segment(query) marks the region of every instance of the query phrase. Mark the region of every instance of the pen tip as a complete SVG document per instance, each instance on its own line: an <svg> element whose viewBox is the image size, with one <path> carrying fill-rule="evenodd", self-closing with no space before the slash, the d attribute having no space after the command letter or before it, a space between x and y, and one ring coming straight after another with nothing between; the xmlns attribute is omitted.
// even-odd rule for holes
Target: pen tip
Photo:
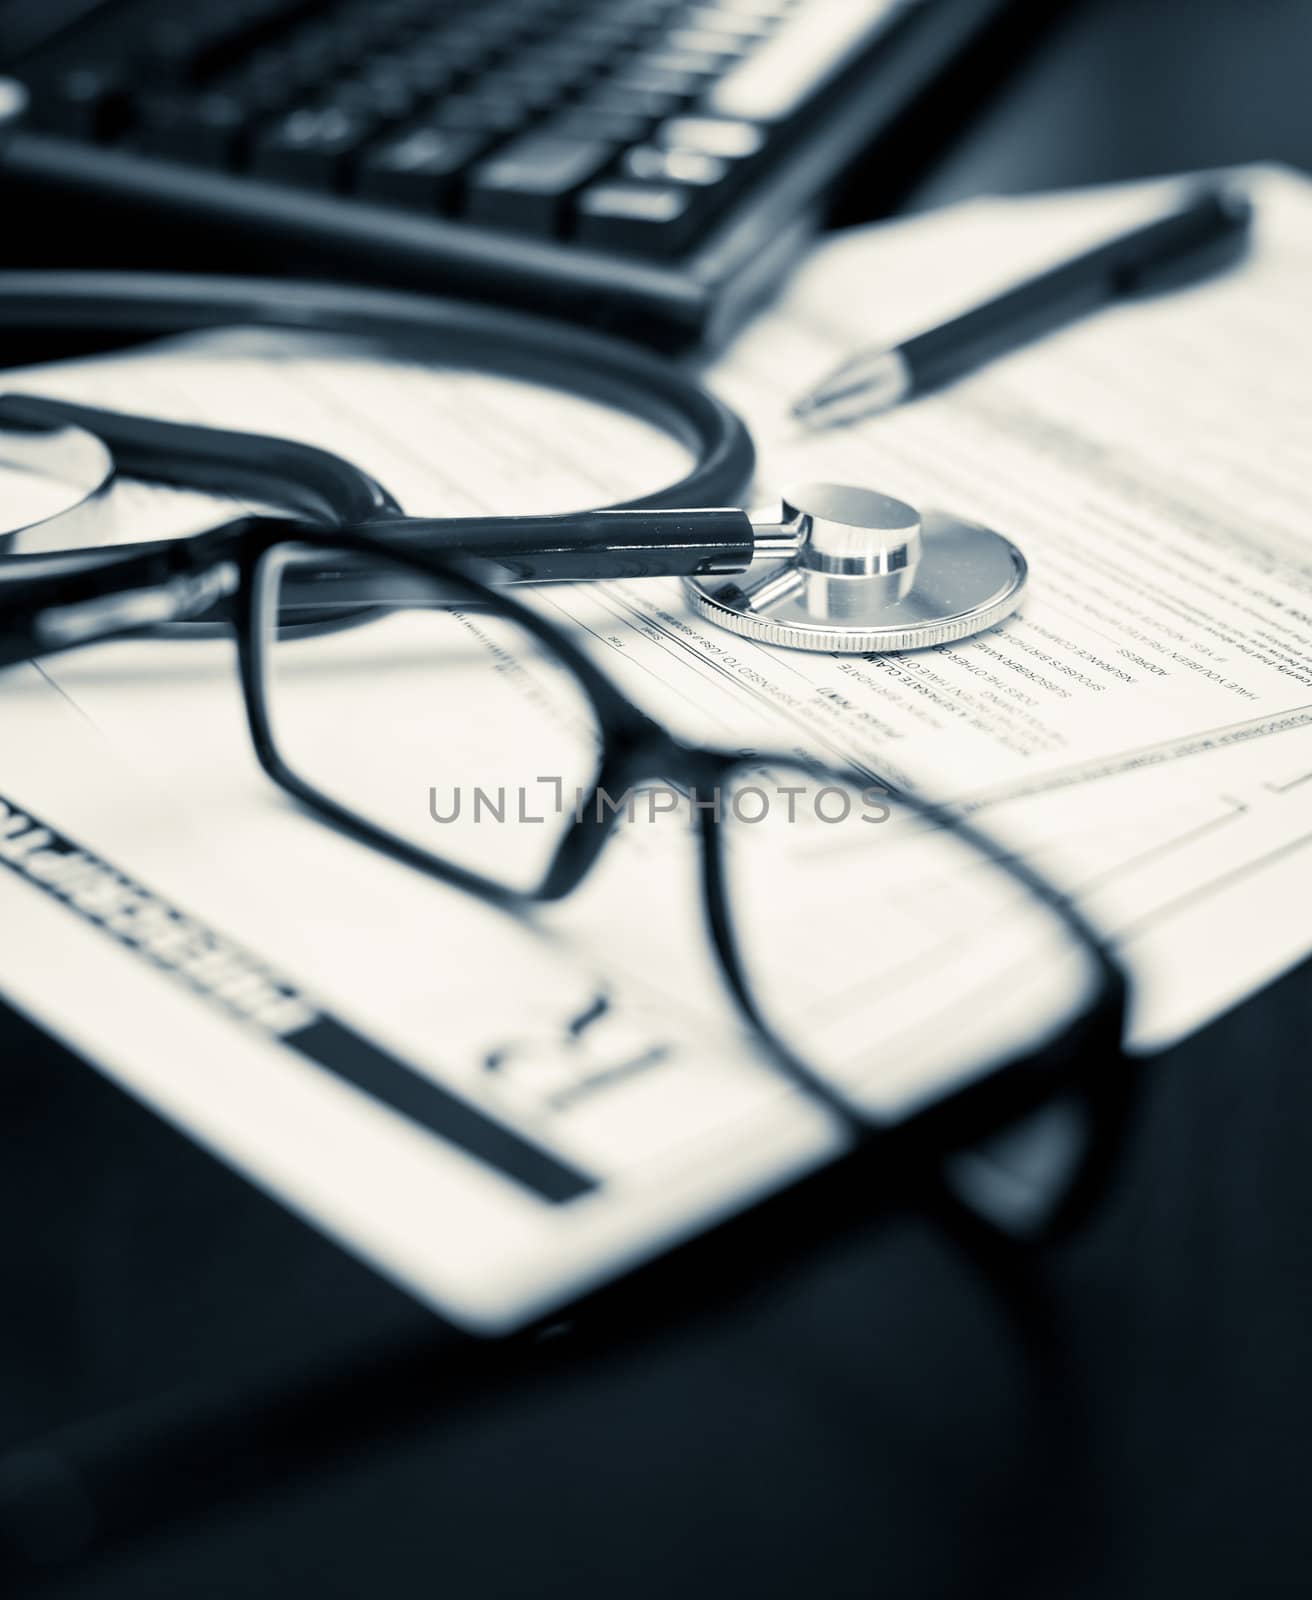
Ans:
<svg viewBox="0 0 1312 1600"><path fill-rule="evenodd" d="M832 417L828 405L823 401L812 399L805 403L799 402L792 407L789 414L790 420L800 429L811 432L827 429L831 425Z"/></svg>

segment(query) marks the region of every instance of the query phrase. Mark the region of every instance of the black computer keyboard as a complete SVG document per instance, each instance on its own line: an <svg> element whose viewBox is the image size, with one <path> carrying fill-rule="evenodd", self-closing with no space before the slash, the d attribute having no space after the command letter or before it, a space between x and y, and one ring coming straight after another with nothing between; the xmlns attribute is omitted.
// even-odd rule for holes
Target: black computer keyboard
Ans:
<svg viewBox="0 0 1312 1600"><path fill-rule="evenodd" d="M131 0L98 6L81 3L78 17L8 67L31 95L24 130L39 146L25 168L10 145L7 162L30 187L34 159L44 180L119 201L128 215L187 213L194 228L207 209L213 226L263 229L279 262L291 235L340 271L492 294L571 314L704 336L717 304L763 273L779 242L889 114L920 90L999 7L998 0L371 0L229 0L228 5Z"/></svg>

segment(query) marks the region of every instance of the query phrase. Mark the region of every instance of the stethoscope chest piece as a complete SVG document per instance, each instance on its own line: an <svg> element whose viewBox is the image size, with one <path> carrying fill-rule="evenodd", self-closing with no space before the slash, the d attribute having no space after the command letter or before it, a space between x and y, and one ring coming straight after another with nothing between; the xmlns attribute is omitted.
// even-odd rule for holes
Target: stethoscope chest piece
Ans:
<svg viewBox="0 0 1312 1600"><path fill-rule="evenodd" d="M888 652L928 647L966 638L997 625L1017 608L1024 592L1028 567L1019 549L996 531L940 511L918 512L906 503L867 489L827 484L808 484L788 492L777 527L771 529L771 554L735 577L685 578L688 599L699 615L742 636L783 647L850 653Z"/></svg>

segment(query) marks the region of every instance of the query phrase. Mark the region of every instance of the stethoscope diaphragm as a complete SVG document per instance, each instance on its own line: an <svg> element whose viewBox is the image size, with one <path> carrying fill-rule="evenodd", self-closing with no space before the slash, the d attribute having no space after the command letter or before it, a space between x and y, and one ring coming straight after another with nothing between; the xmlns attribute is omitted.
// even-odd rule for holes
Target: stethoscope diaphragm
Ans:
<svg viewBox="0 0 1312 1600"><path fill-rule="evenodd" d="M869 653L919 649L966 638L999 624L1018 607L1026 585L1027 564L1019 548L994 530L936 509L920 513L906 503L867 489L819 483L792 489L784 499L775 552L735 576L684 579L688 601L700 616L739 635L767 644L814 651Z"/></svg>

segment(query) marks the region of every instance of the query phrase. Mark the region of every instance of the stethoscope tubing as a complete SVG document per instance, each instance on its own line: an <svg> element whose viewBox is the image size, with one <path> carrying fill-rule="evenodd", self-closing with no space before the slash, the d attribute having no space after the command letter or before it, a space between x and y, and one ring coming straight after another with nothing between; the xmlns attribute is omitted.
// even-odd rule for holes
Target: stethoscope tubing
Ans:
<svg viewBox="0 0 1312 1600"><path fill-rule="evenodd" d="M123 337L127 341L237 327L272 328L378 342L392 358L444 363L522 379L571 392L647 421L682 443L693 457L690 472L669 485L606 509L680 509L737 506L747 489L755 467L755 450L742 420L687 371L620 340L519 311L372 288L235 277L58 271L54 272L0 272L0 331L50 328L64 334ZM139 441L148 456L152 441ZM120 468L129 469L119 447Z"/></svg>
<svg viewBox="0 0 1312 1600"><path fill-rule="evenodd" d="M625 508L541 515L452 518L410 518L381 483L343 457L296 441L130 415L43 396L0 395L0 427L82 431L88 442L104 445L106 461L131 477L261 501L315 524L353 530L442 557L480 561L487 582L577 581L648 576L699 576L743 571L755 554L754 528L748 513L736 508ZM78 561L87 553L62 539L66 529L82 527L89 506L84 501L42 524L40 549L0 563L14 572L32 559ZM110 547L118 557L139 552L145 545L120 544Z"/></svg>

